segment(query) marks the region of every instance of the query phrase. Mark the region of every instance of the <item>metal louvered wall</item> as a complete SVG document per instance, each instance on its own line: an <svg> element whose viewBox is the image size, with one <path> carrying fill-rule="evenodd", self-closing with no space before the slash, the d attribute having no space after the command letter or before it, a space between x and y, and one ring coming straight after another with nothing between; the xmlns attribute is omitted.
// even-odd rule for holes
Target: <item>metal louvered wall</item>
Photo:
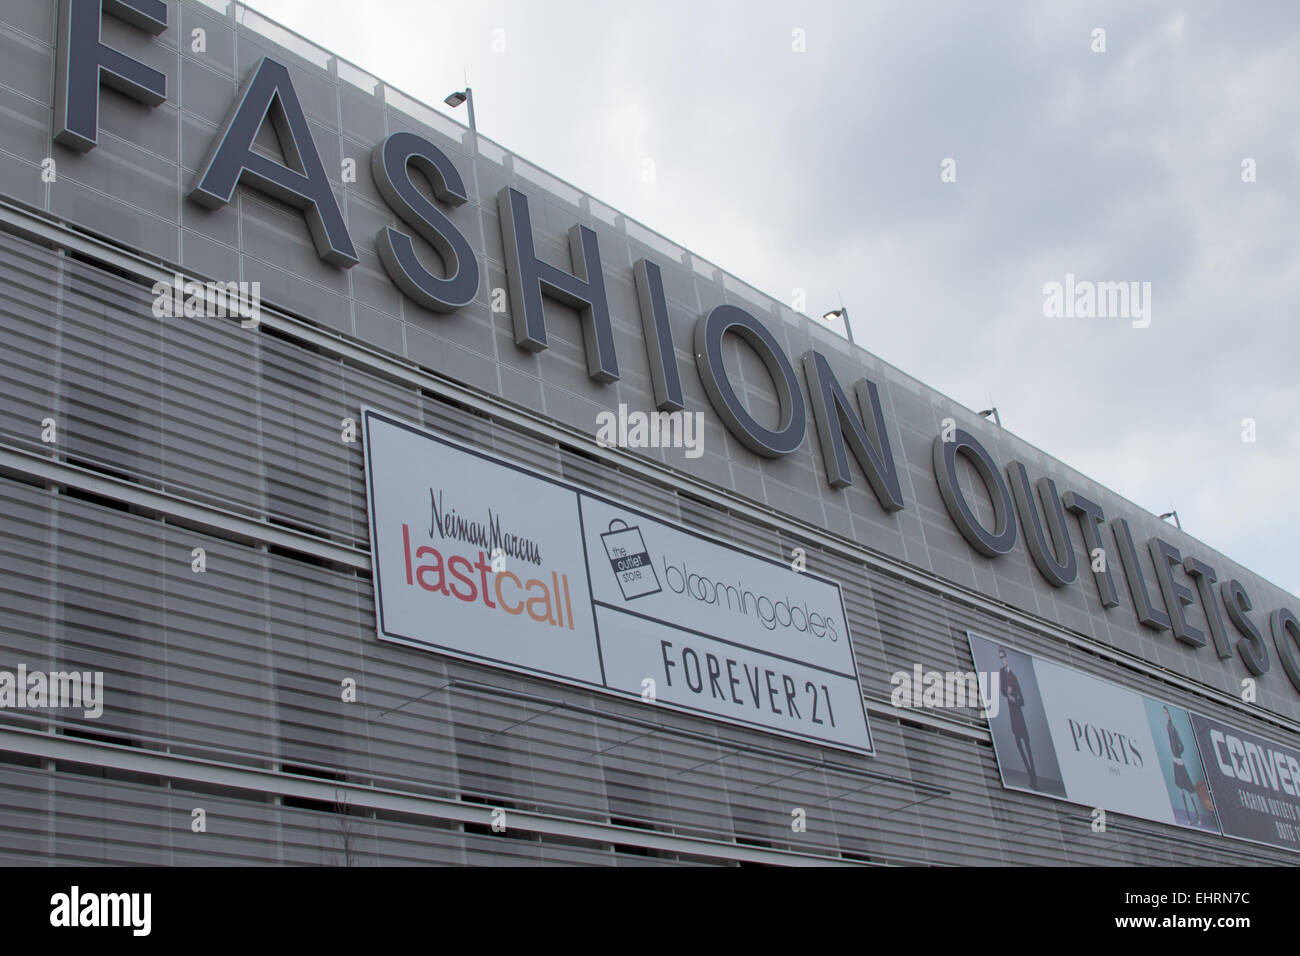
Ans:
<svg viewBox="0 0 1300 956"><path fill-rule="evenodd" d="M173 30L146 44L120 24L106 24L105 38L162 68L180 96L149 112L104 94L101 143L84 157L58 151L61 183L42 186L38 163L50 150L53 5L43 0L8 0L0 17L0 262L0 668L103 670L107 708L98 720L49 711L0 710L0 863L252 864L599 863L1241 864L1295 862L1285 852L1130 819L1093 834L1087 809L1002 788L986 725L977 711L900 712L889 705L890 674L904 669L973 671L967 627L1083 671L1275 736L1294 733L1300 701L1277 672L1262 686L1258 712L1233 705L1234 674L1139 631L1127 606L1105 613L1087 583L1057 594L1038 581L1021 549L998 567L973 555L946 519L926 463L944 399L893 369L834 340L728 276L483 141L472 154L461 131L384 87L312 61L224 1L168 3ZM809 569L840 582L877 746L868 759L376 640L361 446L340 441L339 422L368 405L434 429L511 462L591 488L713 537L775 557L806 548ZM724 300L763 315L792 356L814 345L880 385L909 508L890 520L862 487L828 488L811 438L788 461L759 462L708 417L705 457L677 475L662 453L599 452L581 438L606 406L649 407L649 386L629 264L642 254L662 260L681 364L689 369L689 321ZM373 233L394 220L367 177L339 195L363 262L345 274L318 262L299 213L249 190L217 214L195 209L183 196L244 72L263 54L288 63L329 171L401 128L435 140L473 174L471 201L452 215L486 266L479 302L451 317L435 317L400 299L374 255ZM490 312L487 290L506 285L494 195L510 182L529 193L541 256L565 264L564 230L579 220L598 231L625 379L608 387L588 382L577 325L555 304L551 348L536 356L515 348L508 317ZM261 280L268 311L257 331L223 320L154 318L150 285L175 267L199 277ZM1126 503L1008 435L987 439L999 461L1022 458L1122 515ZM772 402L760 365L739 350L728 357L750 407ZM1214 558L1271 608L1282 592L1225 559ZM175 41L197 24L209 30L210 57L196 58ZM685 373L688 409L709 408L697 378ZM58 441L42 442L43 419L58 422ZM357 681L357 702L341 701L343 679ZM192 549L205 549L207 572L191 570ZM806 832L791 830L793 809L807 811ZM191 829L194 810L206 812L206 832ZM495 809L506 811L506 831L491 829Z"/></svg>

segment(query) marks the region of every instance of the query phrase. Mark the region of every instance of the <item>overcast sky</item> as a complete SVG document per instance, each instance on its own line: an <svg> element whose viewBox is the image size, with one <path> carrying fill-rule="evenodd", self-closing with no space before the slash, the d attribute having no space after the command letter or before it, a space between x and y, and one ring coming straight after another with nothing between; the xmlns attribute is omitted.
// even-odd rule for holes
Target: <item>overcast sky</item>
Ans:
<svg viewBox="0 0 1300 956"><path fill-rule="evenodd" d="M1006 428L1154 513L1176 508L1185 530L1293 593L1300 593L1295 490L1300 454L1300 340L1295 313L1300 297L1300 3L823 3L594 0L568 3L400 0L253 0L251 6L403 90L464 120L440 101L470 78L481 133L778 299L804 288L809 315L848 305L858 344L971 409L997 405ZM1128 318L1045 318L1043 286L1069 273L1081 280L1150 282L1151 325L1136 329ZM956 182L941 182L942 163L955 159ZM1256 442L1242 441L1246 418L1255 421ZM1254 160L1256 182L1242 182L1246 158ZM644 181L645 160L654 160L655 182Z"/></svg>

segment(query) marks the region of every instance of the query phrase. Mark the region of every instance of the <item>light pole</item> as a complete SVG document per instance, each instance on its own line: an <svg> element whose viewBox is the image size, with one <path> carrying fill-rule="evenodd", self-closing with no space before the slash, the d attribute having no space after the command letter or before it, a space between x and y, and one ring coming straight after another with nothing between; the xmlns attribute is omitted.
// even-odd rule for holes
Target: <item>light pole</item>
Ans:
<svg viewBox="0 0 1300 956"><path fill-rule="evenodd" d="M457 91L452 93L445 97L444 102L453 108L458 107L463 103L467 104L468 112L469 126L472 132L476 133L476 127L474 107L472 93L472 89L468 86L462 91Z"/></svg>
<svg viewBox="0 0 1300 956"><path fill-rule="evenodd" d="M847 337L850 344L855 344L847 308L841 306L841 308L824 313L823 319L829 321L834 318L842 317L846 328Z"/></svg>
<svg viewBox="0 0 1300 956"><path fill-rule="evenodd" d="M1176 526L1181 530L1181 524L1176 510L1170 510L1172 511L1159 515L1160 520L1165 520L1172 517Z"/></svg>

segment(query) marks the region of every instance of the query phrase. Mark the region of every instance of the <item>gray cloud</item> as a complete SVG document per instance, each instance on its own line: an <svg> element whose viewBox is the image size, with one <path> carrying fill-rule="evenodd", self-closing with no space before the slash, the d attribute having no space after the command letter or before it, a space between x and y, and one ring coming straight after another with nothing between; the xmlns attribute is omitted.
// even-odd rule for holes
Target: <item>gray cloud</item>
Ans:
<svg viewBox="0 0 1300 956"><path fill-rule="evenodd" d="M1007 428L1154 512L1176 506L1188 531L1291 591L1300 591L1300 566L1291 543L1300 527L1290 490L1300 457L1299 391L1292 372L1300 341L1292 311L1300 296L1300 265L1295 254L1300 146L1300 7L1290 4L854 3L440 3L394 0L364 29L350 0L259 0L253 6L399 87L435 105L469 73L484 134L779 299L802 287L813 315L843 300L854 316L857 336L870 350L969 407L996 401ZM1136 331L1121 319L1047 319L1042 314L1042 285L1069 272L1086 279L1151 281L1154 307L1152 327ZM1258 161L1258 183L1240 182L1242 157ZM1089 51L1092 28L1107 29L1107 53ZM955 157L959 181L940 183L940 162ZM1244 417L1257 419L1258 443L1239 440ZM790 49L794 29L806 30L807 53ZM490 50L494 28L505 29L506 52ZM646 157L657 165L654 185L640 180Z"/></svg>

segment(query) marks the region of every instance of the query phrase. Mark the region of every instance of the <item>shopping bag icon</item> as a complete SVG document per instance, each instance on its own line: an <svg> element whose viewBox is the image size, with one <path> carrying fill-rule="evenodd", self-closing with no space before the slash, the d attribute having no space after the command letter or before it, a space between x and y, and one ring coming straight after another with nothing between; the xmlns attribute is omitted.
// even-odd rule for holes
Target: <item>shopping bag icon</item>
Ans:
<svg viewBox="0 0 1300 956"><path fill-rule="evenodd" d="M625 521L616 518L610 522L608 531L601 534L602 543L625 600L630 600L662 591L638 526L629 527Z"/></svg>

